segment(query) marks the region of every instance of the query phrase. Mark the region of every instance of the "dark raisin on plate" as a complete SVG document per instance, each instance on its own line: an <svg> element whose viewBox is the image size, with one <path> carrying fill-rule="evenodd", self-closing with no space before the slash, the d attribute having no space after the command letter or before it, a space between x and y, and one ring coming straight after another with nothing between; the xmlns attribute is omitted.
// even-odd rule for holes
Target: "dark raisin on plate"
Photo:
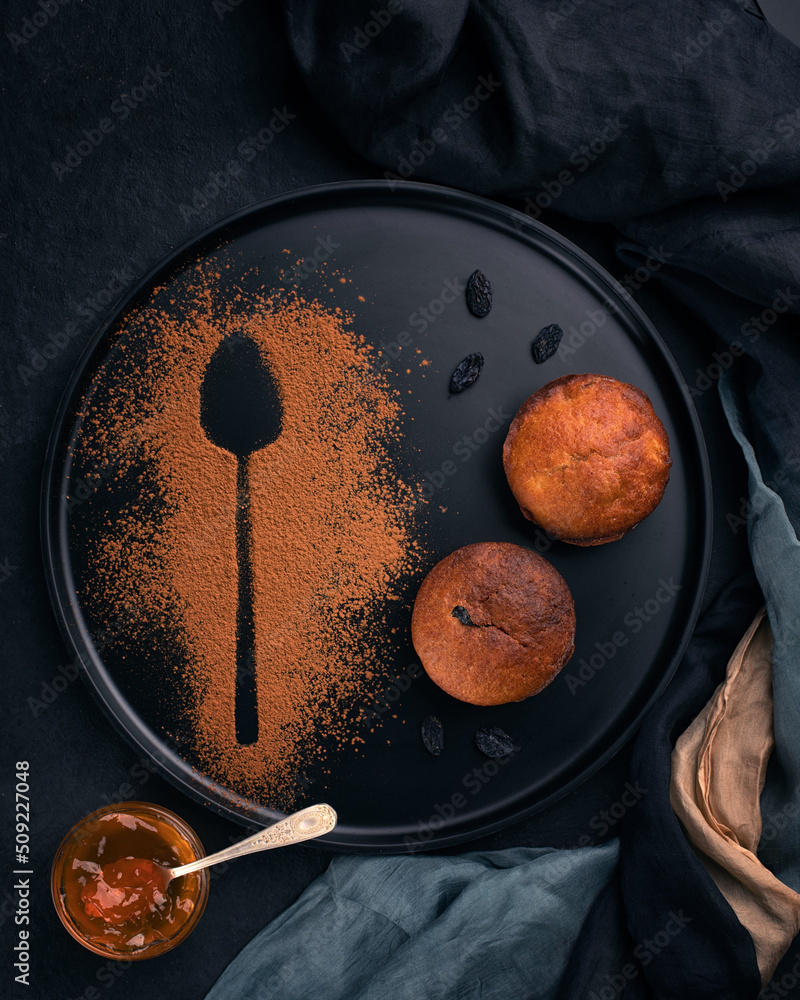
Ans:
<svg viewBox="0 0 800 1000"><path fill-rule="evenodd" d="M558 324L550 324L542 329L533 341L532 346L533 359L537 363L542 363L550 358L557 351L564 332Z"/></svg>
<svg viewBox="0 0 800 1000"><path fill-rule="evenodd" d="M474 739L477 747L485 756L495 759L505 757L520 748L515 746L511 737L501 729L497 727L484 727L476 731Z"/></svg>
<svg viewBox="0 0 800 1000"><path fill-rule="evenodd" d="M478 318L483 318L489 313L492 307L492 286L485 274L478 269L471 274L467 282L466 291L466 302L471 313Z"/></svg>
<svg viewBox="0 0 800 1000"><path fill-rule="evenodd" d="M463 606L457 605L452 609L451 616L456 618L460 621L462 625L477 627L471 618L467 609Z"/></svg>
<svg viewBox="0 0 800 1000"><path fill-rule="evenodd" d="M433 715L429 715L423 721L421 725L421 735L425 748L433 755L438 757L441 753L444 745L443 732L443 726L441 720L437 717Z"/></svg>
<svg viewBox="0 0 800 1000"><path fill-rule="evenodd" d="M457 367L452 375L449 388L451 393L458 393L464 390L473 384L478 378L484 363L484 358L481 352L477 352L467 356Z"/></svg>

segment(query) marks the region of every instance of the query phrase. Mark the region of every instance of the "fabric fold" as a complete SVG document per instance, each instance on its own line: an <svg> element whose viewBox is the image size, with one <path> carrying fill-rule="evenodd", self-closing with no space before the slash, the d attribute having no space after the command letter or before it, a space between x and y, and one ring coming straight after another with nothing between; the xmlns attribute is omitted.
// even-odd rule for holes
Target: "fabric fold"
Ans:
<svg viewBox="0 0 800 1000"><path fill-rule="evenodd" d="M631 776L649 791L628 815L621 831L620 880L625 923L634 947L617 955L607 972L613 977L633 957L638 945L645 945L641 973L656 1000L706 1000L722 997L732 1000L751 1000L758 995L761 979L752 938L691 847L670 804L671 756L676 741L706 704L725 677L725 668L742 636L742 623L752 619L764 602L751 572L730 583L700 619L684 658L667 690L643 723L632 757ZM611 931L598 924L587 924L576 946L580 953L600 951L619 930ZM654 950L646 942L661 940L670 912L682 913L690 919L681 933L670 937L667 946ZM585 1000L585 991L565 994L564 1000Z"/></svg>
<svg viewBox="0 0 800 1000"><path fill-rule="evenodd" d="M679 738L673 751L670 796L673 809L703 864L752 937L763 982L767 982L800 928L800 896L777 879L759 860L756 854L762 831L760 803L768 762L774 746L772 688L772 631L764 608L753 622L729 661L726 677L703 710Z"/></svg>
<svg viewBox="0 0 800 1000"><path fill-rule="evenodd" d="M576 937L594 902L611 877L619 857L617 840L600 846L564 851L542 848L518 848L453 856L375 857L335 857L325 875L320 876L287 911L260 932L230 964L206 1000L266 1000L280 995L281 1000L420 1000L426 998L468 997L472 1000L505 1000L528 997L555 1000Z"/></svg>
<svg viewBox="0 0 800 1000"><path fill-rule="evenodd" d="M692 0L640 0L636 4L607 0L562 5L484 0L393 0L382 7L367 0L284 0L289 41L304 79L326 114L352 147L398 179L411 176L487 194L522 197L533 219L550 207L580 219L627 220L707 196L725 210L743 191L795 182L800 61L792 43L743 9L740 0L719 0L710 7ZM750 165L755 155L758 177L754 183Z"/></svg>

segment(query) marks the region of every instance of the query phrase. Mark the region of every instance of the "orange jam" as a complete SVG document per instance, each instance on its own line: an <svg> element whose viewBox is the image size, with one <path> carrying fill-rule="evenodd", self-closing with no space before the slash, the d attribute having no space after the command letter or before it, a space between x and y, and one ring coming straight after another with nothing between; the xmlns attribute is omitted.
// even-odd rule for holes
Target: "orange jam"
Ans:
<svg viewBox="0 0 800 1000"><path fill-rule="evenodd" d="M145 957L162 953L187 934L204 908L208 887L207 872L197 872L170 881L166 870L202 857L202 846L189 828L165 809L140 803L127 803L95 812L69 833L57 855L53 873L53 893L59 915L71 934L93 951L119 958Z"/></svg>
<svg viewBox="0 0 800 1000"><path fill-rule="evenodd" d="M170 901L166 893L168 885L168 870L153 862L136 858L128 857L101 867L93 862L73 860L73 864L90 873L90 880L85 882L81 891L81 899L86 914L91 917L97 917L116 928L126 924L136 925L149 919L151 914L163 913L169 905Z"/></svg>

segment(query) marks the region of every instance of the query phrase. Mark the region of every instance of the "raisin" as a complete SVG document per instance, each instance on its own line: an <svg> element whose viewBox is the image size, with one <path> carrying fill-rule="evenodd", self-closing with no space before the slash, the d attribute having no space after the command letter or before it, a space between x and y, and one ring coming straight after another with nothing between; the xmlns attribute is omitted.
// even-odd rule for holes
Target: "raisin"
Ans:
<svg viewBox="0 0 800 1000"><path fill-rule="evenodd" d="M430 715L423 720L421 727L421 735L425 748L433 755L438 757L441 753L444 745L443 732L443 726L441 720L434 715Z"/></svg>
<svg viewBox="0 0 800 1000"><path fill-rule="evenodd" d="M478 378L484 363L484 358L480 351L467 356L457 367L452 375L449 388L451 393L459 393L473 384Z"/></svg>
<svg viewBox="0 0 800 1000"><path fill-rule="evenodd" d="M564 332L558 324L550 324L542 329L532 342L532 351L534 359L536 363L542 363L551 357L557 351Z"/></svg>
<svg viewBox="0 0 800 1000"><path fill-rule="evenodd" d="M460 621L462 625L477 627L471 618L467 609L462 606L455 606L451 612L451 616L456 618Z"/></svg>
<svg viewBox="0 0 800 1000"><path fill-rule="evenodd" d="M519 749L514 743L511 737L498 727L486 727L477 730L474 738L476 746L484 755L494 759L505 757Z"/></svg>
<svg viewBox="0 0 800 1000"><path fill-rule="evenodd" d="M473 315L479 318L485 317L490 311L492 307L492 286L488 279L482 271L476 269L468 278L466 289L466 300L468 308Z"/></svg>

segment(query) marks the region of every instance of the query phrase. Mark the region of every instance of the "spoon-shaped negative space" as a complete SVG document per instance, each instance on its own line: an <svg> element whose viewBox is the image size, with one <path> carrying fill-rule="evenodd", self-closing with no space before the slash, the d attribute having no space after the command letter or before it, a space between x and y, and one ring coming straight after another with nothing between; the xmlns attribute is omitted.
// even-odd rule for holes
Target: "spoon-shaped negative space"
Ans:
<svg viewBox="0 0 800 1000"><path fill-rule="evenodd" d="M255 636L251 550L250 501L248 466L250 455L277 440L282 430L283 410L279 388L268 363L255 341L247 337L231 336L222 340L207 365L200 393L200 421L211 443L237 456L237 489L236 534L238 577L238 605L236 631L235 729L238 742L245 744L255 742L258 736L257 694L255 680Z"/></svg>
<svg viewBox="0 0 800 1000"><path fill-rule="evenodd" d="M210 441L241 459L275 441L282 431L283 411L279 388L270 367L255 341L248 337L230 336L222 340L208 363L201 388L200 401L201 424Z"/></svg>

